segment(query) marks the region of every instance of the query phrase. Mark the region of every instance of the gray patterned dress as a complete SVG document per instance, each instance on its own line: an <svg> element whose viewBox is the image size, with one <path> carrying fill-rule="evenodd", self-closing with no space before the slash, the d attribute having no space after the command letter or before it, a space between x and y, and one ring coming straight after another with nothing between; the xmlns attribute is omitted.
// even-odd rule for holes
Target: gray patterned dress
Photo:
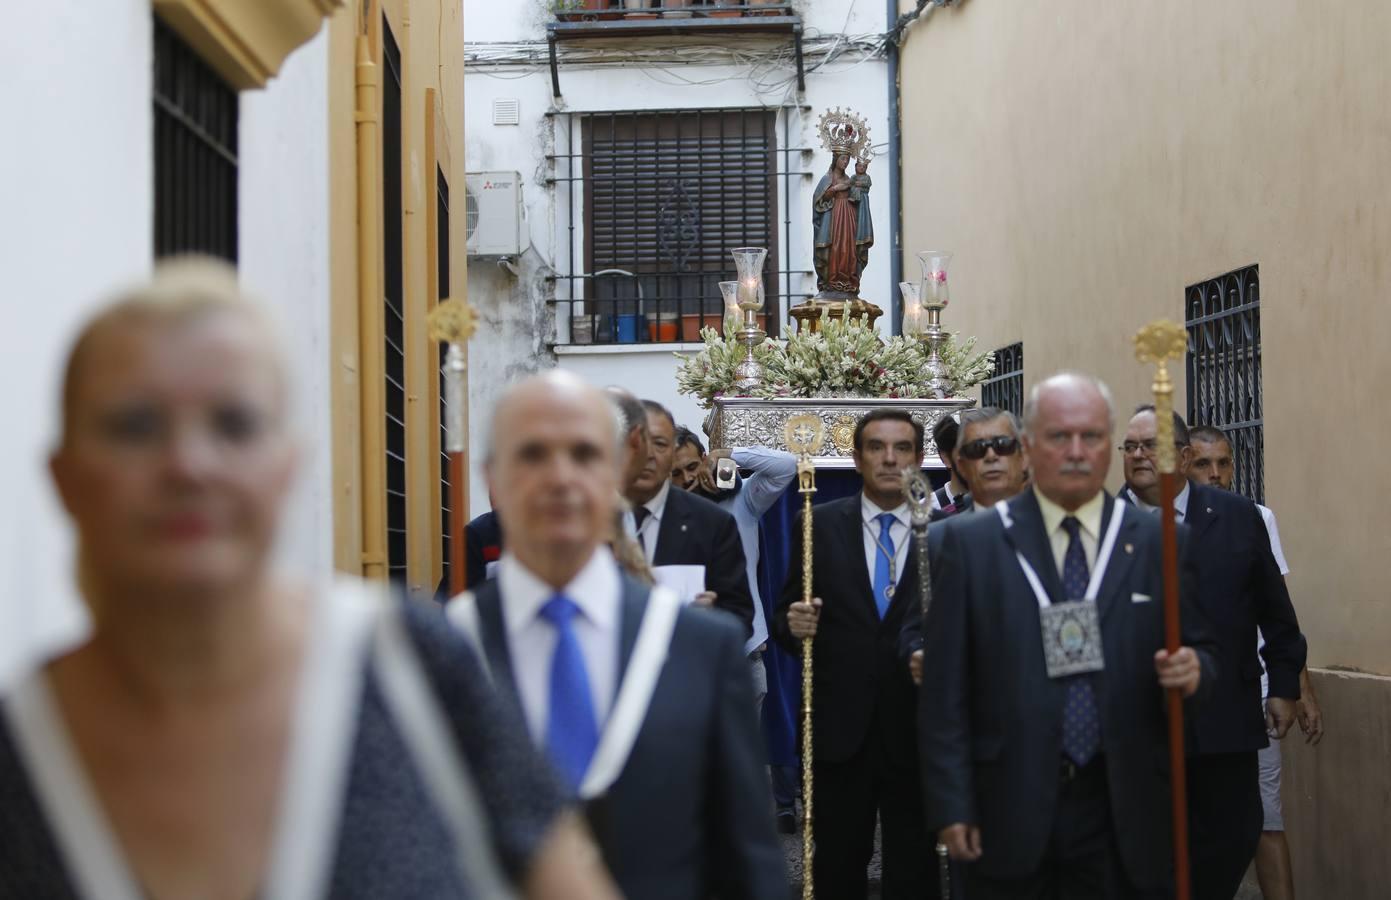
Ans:
<svg viewBox="0 0 1391 900"><path fill-rule="evenodd" d="M563 795L513 710L497 700L470 647L433 608L378 604L397 627L437 712L435 740L423 756L393 697L393 670L370 637L328 640L315 636L314 643L339 645L335 652L311 649L300 694L287 772L287 795L273 841L271 861L257 895L265 900L465 898L491 900L502 894L469 866L481 858L500 869L501 880L515 882L525 873L540 840L564 805ZM110 900L148 896L135 882L88 787L40 673L19 686L0 706L0 900ZM423 757L465 761L477 817L460 827ZM315 624L341 636L354 630L333 625L339 603L322 603ZM361 586L347 585L348 593L366 594ZM345 589L341 584L330 595L341 599Z"/></svg>

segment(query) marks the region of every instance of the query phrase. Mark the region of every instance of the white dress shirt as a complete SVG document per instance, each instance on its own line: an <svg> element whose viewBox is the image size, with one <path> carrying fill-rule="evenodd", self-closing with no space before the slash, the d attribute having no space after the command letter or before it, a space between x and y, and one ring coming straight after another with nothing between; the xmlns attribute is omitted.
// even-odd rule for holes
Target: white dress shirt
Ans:
<svg viewBox="0 0 1391 900"><path fill-rule="evenodd" d="M663 483L657 494L643 505L650 513L636 530L636 536L640 537L648 564L652 565L654 560L661 522L671 487L671 482L668 477Z"/></svg>
<svg viewBox="0 0 1391 900"><path fill-rule="evenodd" d="M1274 512L1265 506L1257 504L1269 536L1272 554L1278 566L1282 576L1287 576L1290 570L1283 552L1278 530L1278 525ZM1258 642L1257 646L1258 656L1262 668L1261 683L1261 692L1263 701L1268 698L1268 674L1263 657L1260 652L1264 646L1263 635L1258 627Z"/></svg>
<svg viewBox="0 0 1391 900"><path fill-rule="evenodd" d="M907 543L910 531L910 513L906 501L893 509L882 509L861 492L861 504L863 521L862 534L868 572L872 586L877 558L880 554L878 543L880 538L881 527L877 517L885 512L893 514L896 520L889 527L895 553L893 579L895 585L901 577L908 553Z"/></svg>
<svg viewBox="0 0 1391 900"><path fill-rule="evenodd" d="M1077 509L1070 512L1048 498L1034 486L1033 490L1040 506L1046 533L1048 537L1058 571L1061 577L1066 551L1071 537L1061 524L1067 516L1075 516L1080 524L1079 536L1086 556L1089 572L1095 565L1099 542L1104 506L1105 493L1101 490Z"/></svg>
<svg viewBox="0 0 1391 900"><path fill-rule="evenodd" d="M618 567L609 549L601 545L575 578L559 592L529 571L510 552L503 555L498 576L503 618L514 675L528 728L538 745L545 745L549 705L551 665L557 641L556 626L541 616L542 606L560 592L576 604L578 612L571 622L585 662L598 727L602 731L615 696L618 669L621 583Z"/></svg>

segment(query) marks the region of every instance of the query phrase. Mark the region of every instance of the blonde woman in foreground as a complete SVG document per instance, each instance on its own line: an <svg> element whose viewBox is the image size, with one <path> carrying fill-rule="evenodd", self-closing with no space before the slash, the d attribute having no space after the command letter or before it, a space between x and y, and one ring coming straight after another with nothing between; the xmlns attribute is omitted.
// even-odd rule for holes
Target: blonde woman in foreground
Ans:
<svg viewBox="0 0 1391 900"><path fill-rule="evenodd" d="M119 900L363 898L615 898L585 831L515 716L499 704L469 647L435 614L391 602L379 591L355 580L308 587L271 574L272 542L297 463L285 369L270 328L239 291L234 270L216 261L185 259L161 265L149 284L125 295L87 324L71 351L62 388L62 434L51 460L53 478L78 535L81 588L94 620L91 638L19 684L0 709L0 897Z"/></svg>

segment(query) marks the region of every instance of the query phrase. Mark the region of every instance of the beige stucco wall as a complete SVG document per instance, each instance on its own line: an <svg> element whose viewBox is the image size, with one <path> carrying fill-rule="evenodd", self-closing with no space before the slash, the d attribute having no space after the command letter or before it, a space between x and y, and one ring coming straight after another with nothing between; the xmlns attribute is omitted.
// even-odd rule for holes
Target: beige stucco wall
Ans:
<svg viewBox="0 0 1391 900"><path fill-rule="evenodd" d="M953 249L953 301L945 322L992 348L1023 339L1027 383L1063 366L1096 372L1110 382L1123 409L1147 398L1151 373L1134 362L1129 338L1140 325L1162 315L1182 322L1185 286L1251 263L1260 264L1267 500L1279 515L1293 593L1310 646L1310 664L1391 676L1391 615L1384 563L1391 558L1391 472L1384 448L1391 444L1391 416L1381 398L1391 374L1391 4L1376 0L1313 5L1286 0L1119 2L968 0L914 25L903 51L904 247ZM1343 848L1317 868L1322 879L1382 856L1391 844L1391 776L1384 729L1370 726L1353 704L1330 698L1339 715L1323 748L1299 755L1301 780L1321 796L1286 796L1295 837L1303 837L1301 897L1365 897L1366 870L1331 892L1312 883L1311 836ZM1360 701L1391 705L1391 679L1357 681ZM1377 763L1355 771L1333 762L1341 754ZM1329 692L1346 692L1337 678L1320 678ZM1358 804L1355 792L1381 800ZM904 269L917 272L910 252Z"/></svg>

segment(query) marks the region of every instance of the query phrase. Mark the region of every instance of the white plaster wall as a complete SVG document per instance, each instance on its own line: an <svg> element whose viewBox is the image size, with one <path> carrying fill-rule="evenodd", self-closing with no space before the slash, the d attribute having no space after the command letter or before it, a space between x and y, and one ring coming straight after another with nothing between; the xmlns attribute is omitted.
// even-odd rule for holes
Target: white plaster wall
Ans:
<svg viewBox="0 0 1391 900"><path fill-rule="evenodd" d="M108 291L147 272L152 251L150 54L152 38L148 0L51 0L7 5L7 26L0 30L0 51L9 71L0 82L0 109L5 109L6 137L0 144L0 248L6 287L0 342L0 377L6 387L6 435L0 446L0 681L12 677L29 659L81 634L83 619L69 576L71 541L46 475L45 458L56 433L58 376L71 331Z"/></svg>
<svg viewBox="0 0 1391 900"><path fill-rule="evenodd" d="M481 329L470 345L471 440L480 448L497 397L505 386L525 374L560 363L599 384L622 384L673 409L679 422L698 429L703 413L692 399L676 394L674 346L639 352L554 355L547 347L552 321L547 273L583 271L583 235L576 227L572 268L569 208L565 188L548 188L545 178L566 173L563 161L554 173L545 157L548 152L566 152L566 137L546 115L553 104L549 69L544 65L499 69L465 66L465 151L467 171L517 171L521 176L531 247L518 262L518 277L481 258L469 260L468 297L481 314ZM777 147L814 148L789 157L793 172L790 201L779 176L778 241L787 247L791 269L811 271L810 196L816 180L829 168L830 156L820 149L814 126L821 111L838 106L854 109L868 120L873 142L884 145L888 138L887 63L882 59L847 56L817 70L808 65L806 94L801 100L811 111L791 111L789 141L784 140L783 113L778 114ZM758 93L746 67L731 65L673 66L572 66L561 65L562 110L586 111L777 106L785 97ZM544 41L544 23L551 17L540 0L514 4L464 0L469 51L494 42ZM874 181L870 204L878 238L860 293L887 310L897 288L890 284L888 159L881 145L881 156L869 169ZM885 31L885 7L881 0L811 0L800 5L808 33L863 35ZM493 99L517 99L522 116L519 126L492 125ZM471 479L471 515L488 509L487 493L477 465ZM815 293L814 277L793 275L791 291ZM781 223L790 214L790 239ZM577 187L575 219L582 218ZM798 101L795 91L785 100Z"/></svg>
<svg viewBox="0 0 1391 900"><path fill-rule="evenodd" d="M44 460L56 434L58 380L72 332L115 290L148 274L152 261L151 11L148 0L47 0L37 4L16 4L0 37L0 51L12 68L0 85L0 108L6 111L7 138L0 145L0 254L7 288L0 342L0 378L7 387L6 438L0 445L0 672L2 683L36 660L81 637L87 621L71 580L72 537L48 481ZM325 50L322 37L290 59L283 74L264 92L243 94L241 139L242 243L244 281L261 292L314 350L298 355L295 375L312 398L302 425L320 444L326 440L327 262ZM331 564L331 510L326 458L316 449L306 454L306 479L291 504L286 550L299 566L326 570Z"/></svg>
<svg viewBox="0 0 1391 900"><path fill-rule="evenodd" d="M294 423L302 444L301 471L283 523L278 554L283 565L308 574L328 574L333 568L333 496L331 475L330 316L328 189L328 32L325 26L313 40L295 51L266 90L243 93L241 102L240 201L240 268L242 281L273 309L285 334L294 388Z"/></svg>

